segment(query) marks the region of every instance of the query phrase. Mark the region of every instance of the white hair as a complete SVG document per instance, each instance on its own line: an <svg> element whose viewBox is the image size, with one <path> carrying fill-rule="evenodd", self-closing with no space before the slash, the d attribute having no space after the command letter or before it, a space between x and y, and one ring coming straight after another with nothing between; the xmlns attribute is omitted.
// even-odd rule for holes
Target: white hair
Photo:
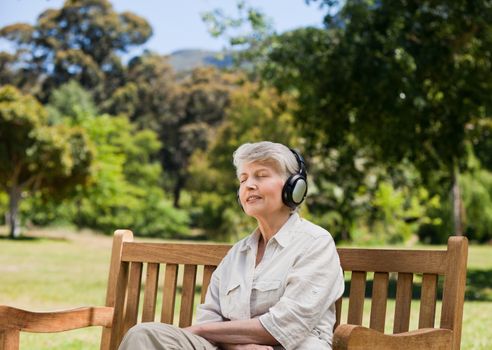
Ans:
<svg viewBox="0 0 492 350"><path fill-rule="evenodd" d="M279 173L282 176L286 179L290 176L298 172L300 167L296 158L292 151L285 145L268 141L260 141L262 142L250 143L246 143L237 148L237 149L233 154L233 163L236 168L236 173L239 177L239 172L244 163L259 162L273 162L276 169Z"/></svg>

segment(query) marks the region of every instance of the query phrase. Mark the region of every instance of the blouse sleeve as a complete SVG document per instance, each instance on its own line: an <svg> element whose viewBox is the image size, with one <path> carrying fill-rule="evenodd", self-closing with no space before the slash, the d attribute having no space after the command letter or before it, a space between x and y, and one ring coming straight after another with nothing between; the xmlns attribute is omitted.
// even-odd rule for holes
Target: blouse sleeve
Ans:
<svg viewBox="0 0 492 350"><path fill-rule="evenodd" d="M344 286L344 281L339 259L332 236L324 235L315 239L298 257L287 277L285 291L279 302L270 308L268 312L262 315L259 319L264 328L287 350L293 349L307 337L315 326L319 323L320 319L327 311L330 306L343 294Z"/></svg>

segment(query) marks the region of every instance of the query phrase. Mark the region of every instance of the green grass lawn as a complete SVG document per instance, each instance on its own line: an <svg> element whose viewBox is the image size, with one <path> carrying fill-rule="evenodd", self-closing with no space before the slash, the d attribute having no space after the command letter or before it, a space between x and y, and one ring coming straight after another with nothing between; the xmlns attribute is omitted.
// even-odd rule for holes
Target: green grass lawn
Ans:
<svg viewBox="0 0 492 350"><path fill-rule="evenodd" d="M53 229L49 234L45 231L33 231L24 240L14 241L0 238L0 303L37 311L43 311L85 306L99 306L104 304L111 245L111 238L89 233L76 234ZM465 304L463 326L462 349L492 349L492 340L489 335L492 327L492 246L472 246L469 252L467 292L467 300ZM65 349L98 349L101 329L94 327L86 329L54 334L34 334L22 333L21 338L21 349ZM388 300L388 319L391 319L394 301ZM412 317L411 328L416 329L416 313ZM412 301L412 310L418 311L418 301ZM364 325L368 324L368 311L366 316ZM370 303L366 302L366 309L370 310Z"/></svg>

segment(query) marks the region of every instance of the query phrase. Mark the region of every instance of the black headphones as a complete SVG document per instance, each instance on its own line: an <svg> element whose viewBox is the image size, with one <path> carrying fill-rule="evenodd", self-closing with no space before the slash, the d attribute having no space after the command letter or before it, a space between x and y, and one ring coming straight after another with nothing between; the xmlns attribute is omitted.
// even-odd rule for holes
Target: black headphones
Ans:
<svg viewBox="0 0 492 350"><path fill-rule="evenodd" d="M282 197L283 203L292 209L294 209L302 203L307 193L307 174L305 162L302 156L295 149L290 149L294 155L298 163L299 167L298 173L291 175L286 181L283 188L282 193Z"/></svg>
<svg viewBox="0 0 492 350"><path fill-rule="evenodd" d="M282 199L283 203L292 209L294 209L302 203L307 193L307 173L304 158L295 150L289 148L294 155L299 165L299 169L298 173L291 175L286 181L283 187L282 192ZM237 192L237 200L242 209L242 206L239 196L239 189Z"/></svg>

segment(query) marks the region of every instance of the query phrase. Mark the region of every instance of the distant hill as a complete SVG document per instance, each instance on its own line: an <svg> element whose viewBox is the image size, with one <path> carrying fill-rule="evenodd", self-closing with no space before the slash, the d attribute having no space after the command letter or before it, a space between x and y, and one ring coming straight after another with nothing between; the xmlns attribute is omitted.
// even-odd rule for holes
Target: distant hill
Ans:
<svg viewBox="0 0 492 350"><path fill-rule="evenodd" d="M232 66L233 62L232 56L229 54L220 52L194 49L184 49L176 51L169 55L170 63L175 70L175 71L180 72L188 71L200 66L211 65L220 68L227 68Z"/></svg>

